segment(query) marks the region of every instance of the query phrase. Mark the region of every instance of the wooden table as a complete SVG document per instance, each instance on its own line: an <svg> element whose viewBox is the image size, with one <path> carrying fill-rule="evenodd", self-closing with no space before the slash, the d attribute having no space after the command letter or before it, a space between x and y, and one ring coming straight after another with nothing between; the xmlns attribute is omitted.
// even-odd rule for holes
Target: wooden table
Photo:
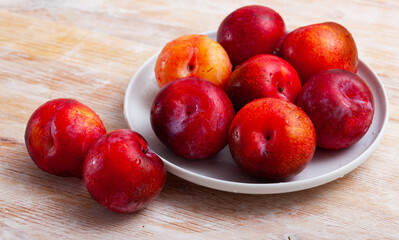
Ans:
<svg viewBox="0 0 399 240"><path fill-rule="evenodd" d="M41 0L1 0L0 5L0 239L292 239L399 239L399 28L399 2L395 0L352 0L243 1L215 0L211 1L101 0L59 1ZM128 82L142 64L168 41L181 35L215 30L226 15L237 8L249 4L261 4L269 6L281 14L290 29L317 22L336 21L348 28L356 40L361 58L373 68L384 83L390 101L390 120L382 142L366 162L345 177L319 187L298 192L272 195L249 195L229 193L205 188L168 174L166 185L157 199L145 209L133 214L118 214L108 211L93 200L79 179L52 176L38 169L28 156L23 137L27 120L36 108L47 100L60 97L74 98L89 106L100 115L108 131L126 127L122 112L124 93Z"/></svg>

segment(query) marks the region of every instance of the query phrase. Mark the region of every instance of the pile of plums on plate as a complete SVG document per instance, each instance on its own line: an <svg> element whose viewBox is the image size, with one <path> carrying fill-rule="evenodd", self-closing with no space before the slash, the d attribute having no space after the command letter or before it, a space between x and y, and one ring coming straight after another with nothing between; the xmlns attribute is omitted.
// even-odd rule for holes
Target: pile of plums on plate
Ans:
<svg viewBox="0 0 399 240"><path fill-rule="evenodd" d="M159 55L155 67L156 80L160 90L155 97L151 110L151 125L158 138L175 153L187 159L206 158L216 154L228 144L233 159L241 169L250 175L266 182L284 181L302 171L312 159L316 148L339 149L349 147L363 137L372 122L374 110L373 96L368 86L356 73L358 65L357 49L351 34L340 24L329 22L306 26L287 33L283 19L272 9L261 6L246 6L233 12L224 19L217 32L217 42L205 35L185 35L167 43ZM26 126L25 143L30 156L39 168L54 175L82 177L88 191L95 200L112 211L125 213L136 211L145 207L158 195L164 186L166 174L163 162L148 146L147 142L139 133L125 129L118 129L107 133L99 116L86 105L71 99L53 99L43 104L33 113Z"/></svg>
<svg viewBox="0 0 399 240"><path fill-rule="evenodd" d="M151 125L159 140L178 155L188 159L207 158L217 153L228 144L233 159L242 170L255 178L268 182L285 181L301 172L309 163L313 157L316 147L328 149L340 149L349 147L361 139L370 127L374 112L374 102L371 90L362 78L356 74L358 66L358 54L355 42L349 31L338 23L330 22L309 25L287 32L284 21L278 13L267 7L254 5L240 8L228 15L221 23L217 32L217 42L205 35L184 35L168 43L159 54L155 67L156 80L160 90L153 101L151 111Z"/></svg>

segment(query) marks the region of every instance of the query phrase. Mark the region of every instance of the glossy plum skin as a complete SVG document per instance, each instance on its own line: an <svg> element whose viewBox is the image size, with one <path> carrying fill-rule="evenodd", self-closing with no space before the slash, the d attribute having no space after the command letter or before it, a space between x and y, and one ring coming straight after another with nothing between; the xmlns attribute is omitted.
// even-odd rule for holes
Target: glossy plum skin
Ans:
<svg viewBox="0 0 399 240"><path fill-rule="evenodd" d="M126 129L119 129L106 134L92 145L86 156L83 167L83 179L88 191L95 200L103 206L112 211L122 213L129 213L137 211L147 206L161 191L164 185L166 177L166 171L162 161L149 147L145 139L139 133Z"/></svg>
<svg viewBox="0 0 399 240"><path fill-rule="evenodd" d="M157 59L154 71L155 71L156 79L157 83L160 88L174 80L185 77L196 77L203 78L222 88L223 88L232 70L232 66L228 55L221 45L207 36L203 35L191 34L193 35L185 35L175 39L171 42L167 43L160 53Z"/></svg>
<svg viewBox="0 0 399 240"><path fill-rule="evenodd" d="M192 159L197 159L209 157L219 152L227 143L228 130L235 113L231 102L227 95L222 89L203 79L189 77L176 80L163 87L156 96L153 102L151 110L151 125L159 140L177 154L185 158Z"/></svg>
<svg viewBox="0 0 399 240"><path fill-rule="evenodd" d="M358 66L358 53L356 44L350 32L342 26L333 22L327 22L323 23L315 24L298 28L286 35L277 52L278 55L289 62L297 71L303 84L313 75L321 71L331 69L344 69L356 73Z"/></svg>
<svg viewBox="0 0 399 240"><path fill-rule="evenodd" d="M91 144L96 140L105 134L106 130L100 118L95 112L85 105L73 99L65 99L61 98L51 100L40 106L31 116L27 124L25 132L25 143L31 158L39 168L53 175L69 177L71 176L78 177L82 177L82 166L85 155Z"/></svg>
<svg viewBox="0 0 399 240"><path fill-rule="evenodd" d="M301 81L295 69L286 61L274 55L262 54L253 57L249 59L235 69L232 73L226 85L225 90L231 99L236 111L237 111L252 100L265 97L271 97L286 100L291 102L295 102L297 96L301 90Z"/></svg>
<svg viewBox="0 0 399 240"><path fill-rule="evenodd" d="M270 98L262 98L253 101L243 107L236 115L231 125L229 133L229 145L230 151L234 160L240 168L253 177L262 180L272 182L285 181L301 172L310 162L314 154L316 146L316 137L315 130L311 121L307 115L298 107L292 103L280 99Z"/></svg>
<svg viewBox="0 0 399 240"><path fill-rule="evenodd" d="M374 101L372 93L367 84L357 75L349 71L338 69L334 69L321 72L311 77L304 87L297 100L297 105L301 107L308 115L314 124L317 135L317 146L329 149L337 149L349 147L358 141L364 136L371 125L374 113Z"/></svg>
<svg viewBox="0 0 399 240"><path fill-rule="evenodd" d="M235 66L239 65L251 57L260 54L272 54L283 36L285 32L285 23L278 13L271 9L263 6L255 5L251 5L240 8L232 12L223 20L218 29L217 34L217 40L226 50L234 67Z"/></svg>

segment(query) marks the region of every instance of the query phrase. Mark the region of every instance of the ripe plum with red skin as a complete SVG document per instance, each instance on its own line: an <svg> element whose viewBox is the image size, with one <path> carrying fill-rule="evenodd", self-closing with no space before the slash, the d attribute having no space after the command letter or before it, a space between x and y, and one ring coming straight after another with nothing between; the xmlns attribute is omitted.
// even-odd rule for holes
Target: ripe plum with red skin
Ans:
<svg viewBox="0 0 399 240"><path fill-rule="evenodd" d="M134 131L126 129L120 129L109 132L95 142L87 153L83 167L83 180L88 191L95 200L103 206L112 211L122 213L129 213L137 211L147 206L161 191L164 185L166 177L166 171L162 160L150 149L146 140L138 133Z"/></svg>
<svg viewBox="0 0 399 240"><path fill-rule="evenodd" d="M243 107L246 104L256 99L266 97L271 97L286 100L291 102L295 102L297 96L301 90L301 81L295 69L286 61L276 56L267 54L260 54L249 59L235 69L231 75L226 85L225 90L232 101L236 111Z"/></svg>
<svg viewBox="0 0 399 240"><path fill-rule="evenodd" d="M48 101L39 107L31 116L27 124L25 132L25 143L31 158L39 168L53 175L69 177L82 177L82 166L85 155L91 144L106 133L105 127L97 114L91 109L85 105L75 100L71 99L60 98Z"/></svg>
<svg viewBox="0 0 399 240"><path fill-rule="evenodd" d="M200 78L189 77L176 80L164 86L157 94L153 102L151 110L151 125L159 140L177 154L183 157L191 159L196 159L209 157L219 152L227 143L227 137L230 124L234 116L234 108L226 93L220 88L208 81Z"/></svg>
<svg viewBox="0 0 399 240"><path fill-rule="evenodd" d="M284 100L272 98L262 98L253 101L244 106L236 115L232 122L229 134L229 148L234 160L242 170L255 178L270 182L285 181L301 172L310 162L314 154L316 146L316 135L314 127L309 117L298 107L292 103Z"/></svg>
<svg viewBox="0 0 399 240"><path fill-rule="evenodd" d="M301 107L308 115L311 119L315 127L317 135L317 143L319 147L331 149L339 149L349 147L361 139L366 133L371 125L374 113L374 101L372 92L364 80L356 74L342 69L334 69L321 72L311 77L304 87L297 100L297 105Z"/></svg>
<svg viewBox="0 0 399 240"><path fill-rule="evenodd" d="M296 70L303 84L312 76L323 70L334 69L344 69L356 73L358 66L358 53L356 44L351 34L346 28L339 24L334 22L326 22L324 23L314 24L298 28L287 34L284 38L277 52L278 55L290 63Z"/></svg>
<svg viewBox="0 0 399 240"><path fill-rule="evenodd" d="M238 9L229 14L222 22L219 27L217 33L217 40L226 50L233 65L236 66L241 64L248 59L259 54L272 54L285 33L285 24L281 16L274 10L264 6L254 5L250 5Z"/></svg>

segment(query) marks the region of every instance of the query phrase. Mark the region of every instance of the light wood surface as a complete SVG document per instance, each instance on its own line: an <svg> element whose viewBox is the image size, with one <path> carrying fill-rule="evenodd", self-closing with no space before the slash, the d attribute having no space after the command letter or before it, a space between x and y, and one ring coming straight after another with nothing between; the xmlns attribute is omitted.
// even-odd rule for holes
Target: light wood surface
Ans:
<svg viewBox="0 0 399 240"><path fill-rule="evenodd" d="M399 27L399 2L395 0L346 0L316 1L306 0L236 1L222 0L202 1L170 0L166 1L152 0L141 1L135 0L0 0L0 239L292 239L399 239ZM122 112L124 92L129 81L141 65L167 42L180 35L215 30L226 15L237 8L248 4L260 4L271 7L281 14L290 29L308 24L334 20L349 29L355 38L361 58L372 67L384 83L390 101L390 120L382 142L366 162L344 177L319 187L294 193L270 195L248 195L223 192L202 187L168 174L165 188L156 200L145 209L133 214L117 214L106 210L92 199L79 179L52 176L38 169L28 156L23 139L26 122L35 109L47 100L60 97L75 98L95 110L102 119L108 131L126 127Z"/></svg>

